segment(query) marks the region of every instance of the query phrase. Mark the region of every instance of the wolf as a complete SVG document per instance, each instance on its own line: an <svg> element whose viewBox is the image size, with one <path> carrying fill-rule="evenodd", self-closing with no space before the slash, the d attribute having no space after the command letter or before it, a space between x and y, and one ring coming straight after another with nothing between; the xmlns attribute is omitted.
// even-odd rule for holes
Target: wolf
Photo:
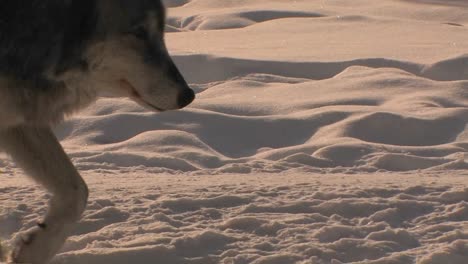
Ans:
<svg viewBox="0 0 468 264"><path fill-rule="evenodd" d="M126 97L147 108L158 112L180 109L190 104L196 97L171 59L165 46L164 35L166 11L161 0L1 0L0 5L0 148L9 155L24 170L26 174L47 189L51 194L47 214L37 225L23 234L11 251L8 262L41 264L48 263L61 247L86 208L88 193L87 185L75 168L52 131L52 127L68 116L91 104L99 97Z"/></svg>

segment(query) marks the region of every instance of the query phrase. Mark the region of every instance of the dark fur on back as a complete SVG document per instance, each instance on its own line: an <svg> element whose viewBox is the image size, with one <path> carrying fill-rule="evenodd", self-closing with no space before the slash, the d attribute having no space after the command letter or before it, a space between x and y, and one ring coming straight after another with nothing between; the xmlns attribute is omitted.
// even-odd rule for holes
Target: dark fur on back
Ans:
<svg viewBox="0 0 468 264"><path fill-rule="evenodd" d="M58 73L72 67L81 65L80 52L91 35L94 28L96 13L95 1L89 0L0 0L0 74L6 75L15 79L26 80L40 80L45 78L44 72L51 69Z"/></svg>

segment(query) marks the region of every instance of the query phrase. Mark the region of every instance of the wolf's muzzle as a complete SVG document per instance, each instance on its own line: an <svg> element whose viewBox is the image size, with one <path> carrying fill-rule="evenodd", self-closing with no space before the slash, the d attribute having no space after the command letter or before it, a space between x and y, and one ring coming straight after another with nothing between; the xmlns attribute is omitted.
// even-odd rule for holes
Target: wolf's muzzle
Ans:
<svg viewBox="0 0 468 264"><path fill-rule="evenodd" d="M177 101L180 108L183 108L189 105L195 98L195 94L193 90L189 89L185 89L185 90L181 92L178 96L178 101Z"/></svg>

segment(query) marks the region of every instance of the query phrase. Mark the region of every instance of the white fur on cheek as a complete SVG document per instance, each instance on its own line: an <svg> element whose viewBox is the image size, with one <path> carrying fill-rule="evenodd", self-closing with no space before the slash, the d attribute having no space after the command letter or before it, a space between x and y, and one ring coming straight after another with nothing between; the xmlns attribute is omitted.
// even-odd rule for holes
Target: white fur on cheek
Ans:
<svg viewBox="0 0 468 264"><path fill-rule="evenodd" d="M132 85L144 101L163 109L174 109L178 108L177 102L178 88L170 82L168 76L163 73L163 69L154 66L144 61L144 45L138 45L131 37L109 40L95 45L87 51L90 67L89 84L96 87L98 96L107 97L129 97L132 95L129 89L118 84L122 80L126 80Z"/></svg>

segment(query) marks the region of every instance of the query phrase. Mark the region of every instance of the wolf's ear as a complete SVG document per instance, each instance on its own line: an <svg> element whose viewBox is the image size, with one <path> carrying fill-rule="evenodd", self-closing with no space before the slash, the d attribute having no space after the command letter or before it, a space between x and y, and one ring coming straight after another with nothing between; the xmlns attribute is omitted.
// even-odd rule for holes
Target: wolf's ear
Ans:
<svg viewBox="0 0 468 264"><path fill-rule="evenodd" d="M137 13L138 8L141 4L141 0L126 1L124 0L93 0L96 4L98 12L97 29L97 34L104 37L106 36L119 33L124 32L130 28L131 24L131 14Z"/></svg>
<svg viewBox="0 0 468 264"><path fill-rule="evenodd" d="M115 2L118 2L125 14L128 18L131 24L136 23L145 19L146 9L145 5L145 1L141 0L119 0Z"/></svg>
<svg viewBox="0 0 468 264"><path fill-rule="evenodd" d="M57 64L56 73L58 74L70 68L80 67L86 64L81 55L86 44L92 37L96 29L98 12L95 0L70 0L70 10L66 25L65 26L61 49L61 55Z"/></svg>
<svg viewBox="0 0 468 264"><path fill-rule="evenodd" d="M119 0L115 1L118 2L128 17L130 24L136 24L140 23L147 18L148 14L152 14L159 18L163 23L165 19L165 8L160 0Z"/></svg>

